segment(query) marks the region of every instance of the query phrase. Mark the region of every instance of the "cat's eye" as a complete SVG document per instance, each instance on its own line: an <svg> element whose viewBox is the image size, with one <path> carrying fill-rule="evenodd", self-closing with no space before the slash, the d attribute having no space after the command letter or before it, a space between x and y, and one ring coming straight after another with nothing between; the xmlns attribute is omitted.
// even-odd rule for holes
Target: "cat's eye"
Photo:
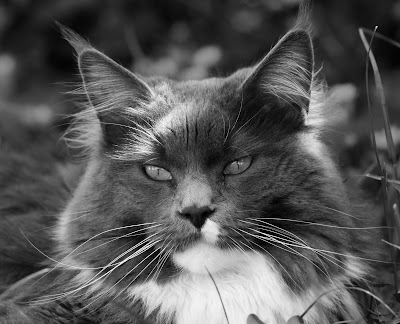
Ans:
<svg viewBox="0 0 400 324"><path fill-rule="evenodd" d="M145 169L146 174L152 179L156 181L164 181L171 180L172 178L172 176L170 172L163 168L157 166L151 165L145 165L144 169Z"/></svg>
<svg viewBox="0 0 400 324"><path fill-rule="evenodd" d="M234 161L230 163L226 166L224 170L224 174L229 175L234 175L239 174L247 170L251 164L252 160L251 157L249 157L247 156Z"/></svg>

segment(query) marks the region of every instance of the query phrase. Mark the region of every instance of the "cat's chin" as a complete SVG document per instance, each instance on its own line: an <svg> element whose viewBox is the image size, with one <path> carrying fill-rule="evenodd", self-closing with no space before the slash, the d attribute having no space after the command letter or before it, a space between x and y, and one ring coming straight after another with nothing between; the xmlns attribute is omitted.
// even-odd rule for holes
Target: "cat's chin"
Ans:
<svg viewBox="0 0 400 324"><path fill-rule="evenodd" d="M175 265L182 269L194 274L201 274L216 273L228 271L233 271L239 267L244 254L239 251L230 250L221 248L214 244L210 243L203 239L202 239L183 251L175 253L172 258Z"/></svg>

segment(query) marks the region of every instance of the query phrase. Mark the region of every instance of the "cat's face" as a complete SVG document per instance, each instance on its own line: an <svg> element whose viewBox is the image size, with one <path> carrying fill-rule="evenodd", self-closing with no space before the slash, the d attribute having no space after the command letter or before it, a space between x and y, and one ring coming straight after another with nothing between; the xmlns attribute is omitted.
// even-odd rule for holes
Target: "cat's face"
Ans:
<svg viewBox="0 0 400 324"><path fill-rule="evenodd" d="M322 281L327 278L325 271L340 273L339 262L328 262L308 248L308 243L319 249L345 252L351 237L333 228L304 226L309 222L326 223L349 226L349 218L343 216L343 190L332 163L324 148L305 121L312 89L312 52L308 33L297 31L287 35L257 67L241 70L229 77L186 82L175 82L159 78L143 81L77 39L71 39L78 52L81 71L91 107L81 118L86 122L80 131L90 135L90 154L87 171L60 221L59 237L61 245L78 266L96 269L100 278L127 285L148 279L168 280L183 270L200 273L228 271L232 260L213 264L202 251L252 251L270 256L283 268L282 275L297 286L307 285L311 275L320 274ZM191 255L190 266L185 268L184 252L198 246L199 255Z"/></svg>

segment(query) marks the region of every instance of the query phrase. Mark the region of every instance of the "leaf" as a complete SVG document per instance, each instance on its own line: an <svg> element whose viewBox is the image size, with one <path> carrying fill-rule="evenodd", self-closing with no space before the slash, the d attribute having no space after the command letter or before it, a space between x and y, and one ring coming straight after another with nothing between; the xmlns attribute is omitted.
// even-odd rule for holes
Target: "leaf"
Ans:
<svg viewBox="0 0 400 324"><path fill-rule="evenodd" d="M288 320L286 324L304 324L304 322L302 318L303 317L298 316L294 316L292 317Z"/></svg>
<svg viewBox="0 0 400 324"><path fill-rule="evenodd" d="M400 191L400 181L390 180L392 181L388 181L399 193Z"/></svg>
<svg viewBox="0 0 400 324"><path fill-rule="evenodd" d="M246 323L249 324L265 324L254 314L250 314L247 319Z"/></svg>

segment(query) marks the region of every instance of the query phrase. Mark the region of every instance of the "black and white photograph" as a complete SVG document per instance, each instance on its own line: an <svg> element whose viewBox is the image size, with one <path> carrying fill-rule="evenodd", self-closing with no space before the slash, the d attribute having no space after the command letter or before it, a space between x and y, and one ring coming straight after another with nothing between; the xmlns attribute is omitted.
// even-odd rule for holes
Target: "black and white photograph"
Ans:
<svg viewBox="0 0 400 324"><path fill-rule="evenodd" d="M400 0L347 0L0 0L0 324L400 324Z"/></svg>

